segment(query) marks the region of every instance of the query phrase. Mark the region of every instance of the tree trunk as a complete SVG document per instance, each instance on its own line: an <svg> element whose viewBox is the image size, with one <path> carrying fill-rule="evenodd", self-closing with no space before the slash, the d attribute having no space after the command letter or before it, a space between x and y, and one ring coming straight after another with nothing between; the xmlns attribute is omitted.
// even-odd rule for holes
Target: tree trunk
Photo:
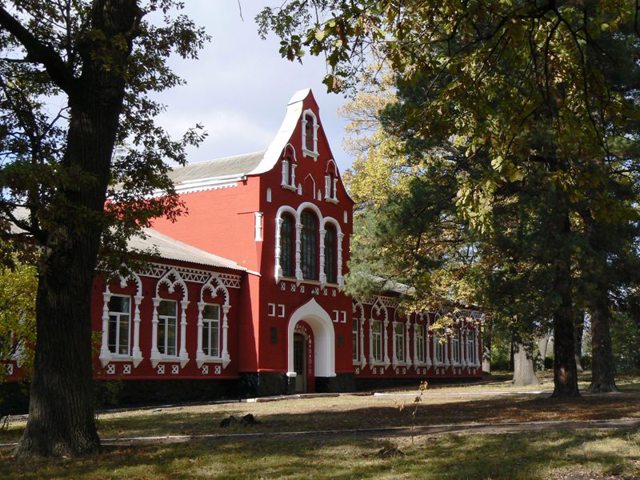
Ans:
<svg viewBox="0 0 640 480"><path fill-rule="evenodd" d="M492 331L492 324L491 319L485 322L483 330L483 346L482 365L482 369L483 373L491 374L491 353Z"/></svg>
<svg viewBox="0 0 640 480"><path fill-rule="evenodd" d="M615 367L613 358L611 337L610 334L610 312L608 294L607 289L599 291L598 297L591 305L592 360L592 381L587 391L595 393L612 392L618 391L615 381Z"/></svg>
<svg viewBox="0 0 640 480"><path fill-rule="evenodd" d="M554 290L559 297L560 301L553 315L554 357L554 388L553 397L574 397L579 396L577 373L575 358L575 333L572 303L571 272L571 252L568 245L564 245L563 249L557 253L555 260ZM558 216L561 223L558 237L564 238L566 242L570 235L570 225L568 208Z"/></svg>
<svg viewBox="0 0 640 480"><path fill-rule="evenodd" d="M532 348L526 346L522 344L516 344L516 351L514 357L514 368L513 385L518 386L537 385L540 383L535 373L534 363L532 353Z"/></svg>
<svg viewBox="0 0 640 480"><path fill-rule="evenodd" d="M93 267L86 264L87 251L97 248L96 235L82 235L65 242L53 251L43 253L41 260L44 272L40 274L36 304L37 335L33 379L31 385L28 423L16 453L20 456L75 456L96 451L100 445L94 419L94 404L93 397L90 307Z"/></svg>
<svg viewBox="0 0 640 480"><path fill-rule="evenodd" d="M542 337L538 339L537 344L540 357L540 365L538 365L538 369L544 371L545 369L545 361L547 354L550 337L550 333L548 333Z"/></svg>
<svg viewBox="0 0 640 480"><path fill-rule="evenodd" d="M512 333L510 341L509 354L510 352L509 361L509 368L512 372L514 369L514 361L515 349L516 345L514 340L514 336Z"/></svg>
<svg viewBox="0 0 640 480"><path fill-rule="evenodd" d="M575 347L576 367L578 372L583 372L584 370L581 364L582 350L582 346L584 327L584 311L578 311L576 316L575 331Z"/></svg>
<svg viewBox="0 0 640 480"><path fill-rule="evenodd" d="M100 443L95 424L92 369L91 294L103 223L103 213L114 145L123 103L125 86L124 75L126 62L132 49L122 49L123 38L130 40L141 14L135 0L94 0L91 12L91 26L104 33L104 38L88 39L89 43L81 45L83 67L81 76L65 88L69 96L70 116L66 150L61 171L67 176L52 201L50 226L39 264L39 284L36 302L36 351L27 425L16 451L17 456L76 456L99 451Z"/></svg>

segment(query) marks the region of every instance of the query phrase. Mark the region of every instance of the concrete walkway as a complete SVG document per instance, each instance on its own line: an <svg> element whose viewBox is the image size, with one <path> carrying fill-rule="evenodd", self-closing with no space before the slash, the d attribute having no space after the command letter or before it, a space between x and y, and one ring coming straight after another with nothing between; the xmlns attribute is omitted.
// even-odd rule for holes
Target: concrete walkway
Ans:
<svg viewBox="0 0 640 480"><path fill-rule="evenodd" d="M344 430L318 430L271 432L256 432L225 434L207 434L101 438L102 446L134 446L168 444L177 444L198 441L229 441L291 437L310 438L361 437L385 437L440 436L452 434L473 435L501 434L546 431L550 432L601 429L623 429L640 428L640 418L625 418L621 419L523 422L446 424L426 426L413 426L385 427ZM0 448L16 447L15 443L0 443Z"/></svg>

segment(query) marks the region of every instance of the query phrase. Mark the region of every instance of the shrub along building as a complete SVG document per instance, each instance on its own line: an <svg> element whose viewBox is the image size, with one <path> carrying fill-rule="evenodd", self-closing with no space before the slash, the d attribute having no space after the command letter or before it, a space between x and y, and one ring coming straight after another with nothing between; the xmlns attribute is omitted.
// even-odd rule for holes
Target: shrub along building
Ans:
<svg viewBox="0 0 640 480"><path fill-rule="evenodd" d="M342 291L349 258L349 241L353 223L353 203L343 185L320 121L317 103L309 89L292 96L281 128L266 151L194 164L172 171L175 186L189 212L175 223L159 219L144 239L132 239L132 248L154 248L159 256L109 282L99 277L94 284L93 327L102 340L96 358L96 378L103 380L122 380L120 386L139 393L188 389L194 396L234 394L255 395L321 391L341 391L401 381L409 383L432 377L481 377L479 313L461 310L452 334L443 340L428 328L437 319L438 313L400 314L396 307L400 292L391 289L373 298L354 300Z"/></svg>

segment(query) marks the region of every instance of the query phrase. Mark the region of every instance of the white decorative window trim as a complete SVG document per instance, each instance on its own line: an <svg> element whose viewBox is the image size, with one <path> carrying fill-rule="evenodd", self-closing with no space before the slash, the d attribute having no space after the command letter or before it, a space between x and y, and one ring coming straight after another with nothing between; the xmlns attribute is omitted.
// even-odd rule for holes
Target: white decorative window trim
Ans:
<svg viewBox="0 0 640 480"><path fill-rule="evenodd" d="M142 266L138 272L139 275L154 278L163 278L169 271L174 271L178 273L184 281L188 281L201 284L206 282L210 277L215 276L225 287L238 289L241 288L241 275L217 272L212 272L207 270L178 266L155 263L147 263Z"/></svg>
<svg viewBox="0 0 640 480"><path fill-rule="evenodd" d="M319 126L317 118L315 114L311 109L306 109L302 114L301 120L302 140L302 150L303 156L308 157L312 157L315 161L318 157L318 136L317 134ZM309 121L307 117L311 117L313 124L313 150L307 150L306 126Z"/></svg>
<svg viewBox="0 0 640 480"><path fill-rule="evenodd" d="M135 369L139 365L143 359L139 344L140 332L140 305L143 299L142 291L142 283L139 275L132 271L124 264L121 269L127 271L126 276L118 271L119 284L121 288L125 288L129 282L133 282L136 287L136 293L134 297L133 330L133 341L131 347L131 355L120 355L110 352L108 346L108 333L109 311L108 305L112 295L109 288L109 283L108 278L103 297L102 326L102 331L101 348L99 358L102 368L112 362L132 362Z"/></svg>
<svg viewBox="0 0 640 480"><path fill-rule="evenodd" d="M337 271L336 280L339 287L344 287L343 264L343 243L344 235L338 221L331 217L323 216L320 210L315 204L308 202L303 202L295 209L289 205L284 205L279 208L276 214L275 249L274 267L275 277L275 282L278 283L283 279L282 268L280 264L281 245L280 247L282 218L285 213L292 215L295 221L295 278L298 285L302 282L312 283L314 281L304 280L301 266L301 247L302 227L301 218L302 212L306 209L312 210L316 215L319 221L319 227L320 239L324 239L325 226L329 223L335 227L337 239L336 249L337 257ZM320 286L326 286L326 276L324 273L324 241L319 241L319 269Z"/></svg>
<svg viewBox="0 0 640 480"><path fill-rule="evenodd" d="M352 313L354 316L353 318L358 320L359 326L359 361L355 361L353 365L358 365L362 368L366 367L367 361L364 350L364 328L366 320L364 310L363 304L354 300L352 303ZM358 310L361 312L357 315Z"/></svg>
<svg viewBox="0 0 640 480"><path fill-rule="evenodd" d="M407 339L406 336L405 327L402 322L396 321L392 322L392 366L402 366L407 365L406 358L407 358L406 343ZM398 337L402 337L403 358L399 358L398 353L397 343ZM397 327L401 327L401 335L399 335L397 331Z"/></svg>
<svg viewBox="0 0 640 480"><path fill-rule="evenodd" d="M222 363L222 368L226 368L229 364L231 360L228 350L228 313L230 309L229 292L225 285L215 276L211 276L207 282L202 287L200 293L200 300L198 303L198 312L196 364L199 369L206 363ZM205 354L203 350L203 311L208 302L204 302L204 295L208 290L213 298L217 296L218 292L222 293L224 300L222 307L222 339L221 352L219 357L213 357Z"/></svg>
<svg viewBox="0 0 640 480"><path fill-rule="evenodd" d="M179 363L182 368L190 361L186 347L186 338L187 316L186 311L189 304L188 295L188 290L185 281L176 268L171 268L156 284L155 296L153 300L152 331L152 346L150 359L152 367L155 368L160 362L165 363ZM176 287L180 287L182 294L180 302L179 343L179 351L177 355L162 355L158 349L158 326L159 322L158 313L158 307L163 299L159 294L161 285L166 285L170 294L174 293Z"/></svg>

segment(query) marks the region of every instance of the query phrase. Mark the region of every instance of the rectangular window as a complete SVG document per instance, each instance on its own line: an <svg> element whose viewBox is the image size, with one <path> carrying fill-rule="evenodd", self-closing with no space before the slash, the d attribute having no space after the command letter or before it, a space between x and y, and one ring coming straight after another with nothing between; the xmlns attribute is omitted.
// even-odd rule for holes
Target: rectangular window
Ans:
<svg viewBox="0 0 640 480"><path fill-rule="evenodd" d="M112 295L109 301L108 307L109 311L109 323L108 340L109 350L112 354L123 355L130 355L130 337L131 301L129 296L124 296Z"/></svg>
<svg viewBox="0 0 640 480"><path fill-rule="evenodd" d="M418 362L425 362L425 350L424 329L424 325L418 324L416 327L416 354Z"/></svg>
<svg viewBox="0 0 640 480"><path fill-rule="evenodd" d="M476 340L476 331L469 330L467 333L468 351L468 362L475 365L476 359L476 347L477 349Z"/></svg>
<svg viewBox="0 0 640 480"><path fill-rule="evenodd" d="M440 363L439 364L443 363L443 349L444 345L441 341L441 339L440 335L434 334L435 353L435 357L436 363Z"/></svg>
<svg viewBox="0 0 640 480"><path fill-rule="evenodd" d="M404 323L396 323L394 326L394 337L396 356L397 361L401 362L405 362L404 345L404 338L405 340L404 331Z"/></svg>
<svg viewBox="0 0 640 480"><path fill-rule="evenodd" d="M203 313L203 332L202 337L204 354L211 357L219 357L220 322L220 305L208 304L204 306Z"/></svg>
<svg viewBox="0 0 640 480"><path fill-rule="evenodd" d="M177 329L178 325L177 320L177 301L172 301L162 300L158 307L158 343L157 348L161 355L172 356L177 356L177 340L178 334Z"/></svg>
<svg viewBox="0 0 640 480"><path fill-rule="evenodd" d="M359 361L359 319L352 319L352 343L353 361Z"/></svg>
<svg viewBox="0 0 640 480"><path fill-rule="evenodd" d="M373 357L374 361L382 361L382 325L381 321L377 320L373 320L372 327L372 349Z"/></svg>
<svg viewBox="0 0 640 480"><path fill-rule="evenodd" d="M452 359L453 363L460 363L460 346L459 333L458 333L453 336L451 340L452 342Z"/></svg>

